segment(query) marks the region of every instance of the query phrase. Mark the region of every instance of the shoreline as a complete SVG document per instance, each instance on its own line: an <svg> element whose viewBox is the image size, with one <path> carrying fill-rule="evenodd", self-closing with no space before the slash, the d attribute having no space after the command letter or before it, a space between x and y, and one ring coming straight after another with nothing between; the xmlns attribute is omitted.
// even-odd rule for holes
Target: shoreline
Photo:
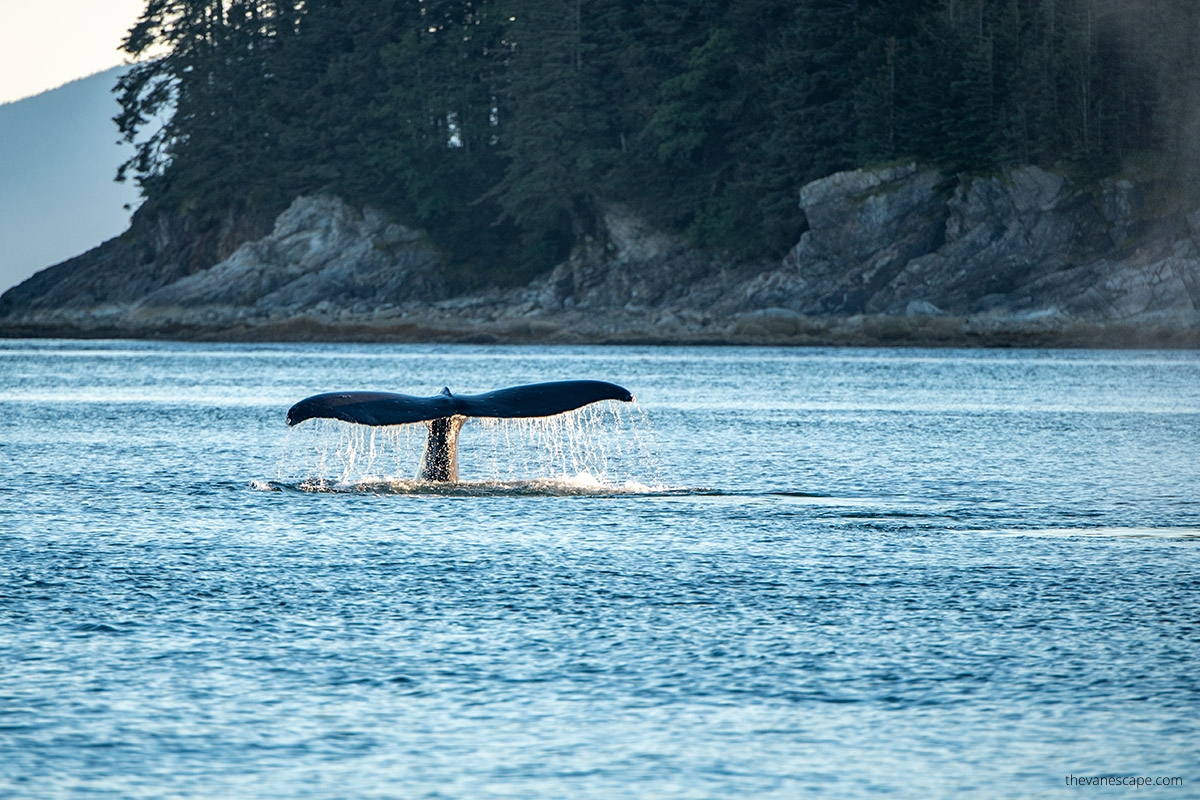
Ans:
<svg viewBox="0 0 1200 800"><path fill-rule="evenodd" d="M271 232L243 242L216 264L181 219L167 215L152 229L134 231L36 275L0 296L0 337L173 339L193 341L795 346L1002 348L1200 348L1200 210L1151 225L1132 213L1153 182L1078 187L1063 176L1030 167L957 181L953 196L946 197L941 172L915 164L836 174L804 186L800 200L810 227L780 262L732 263L654 228L621 205L605 209L602 229L557 266L521 285L457 288L445 285L441 252L423 235L372 209L353 207L334 195L300 196L276 218ZM1113 212L1097 218L1096 203Z"/></svg>
<svg viewBox="0 0 1200 800"><path fill-rule="evenodd" d="M758 313L702 324L685 325L626 315L575 318L533 317L498 320L436 316L383 319L334 319L313 315L266 320L201 323L193 320L144 319L133 325L130 321L73 320L0 322L0 339L119 339L157 341L231 342L430 344L710 346L1000 348L1123 349L1200 349L1200 323L1182 324L1178 319L1105 322L1057 318L1036 319L884 316L806 317L781 311L775 314Z"/></svg>

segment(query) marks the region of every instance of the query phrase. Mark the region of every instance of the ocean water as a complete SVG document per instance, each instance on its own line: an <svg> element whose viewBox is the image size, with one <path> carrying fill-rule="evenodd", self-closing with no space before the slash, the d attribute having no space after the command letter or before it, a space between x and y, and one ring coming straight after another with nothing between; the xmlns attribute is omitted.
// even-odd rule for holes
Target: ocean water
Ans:
<svg viewBox="0 0 1200 800"><path fill-rule="evenodd" d="M1199 797L1200 785L1200 353L1172 352L282 345L0 341L0 798L522 798ZM322 420L287 429L284 412L305 395L338 389L473 393L520 383L571 378L609 379L630 388L638 402L597 406L549 424L468 422L462 433L462 484L442 488L414 483L421 429L374 430ZM1078 778L1171 779L1175 786L1081 788Z"/></svg>

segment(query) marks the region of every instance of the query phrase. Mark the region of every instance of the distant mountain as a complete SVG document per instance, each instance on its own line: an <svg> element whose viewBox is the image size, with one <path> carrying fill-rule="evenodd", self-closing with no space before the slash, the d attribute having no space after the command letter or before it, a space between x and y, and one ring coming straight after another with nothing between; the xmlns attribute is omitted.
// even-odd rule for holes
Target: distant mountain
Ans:
<svg viewBox="0 0 1200 800"><path fill-rule="evenodd" d="M126 230L131 212L123 206L135 207L141 202L135 185L114 183L116 168L133 152L130 146L117 144L119 134L112 118L120 109L111 91L124 67L117 67L19 101L0 106L0 293L39 270L79 254Z"/></svg>

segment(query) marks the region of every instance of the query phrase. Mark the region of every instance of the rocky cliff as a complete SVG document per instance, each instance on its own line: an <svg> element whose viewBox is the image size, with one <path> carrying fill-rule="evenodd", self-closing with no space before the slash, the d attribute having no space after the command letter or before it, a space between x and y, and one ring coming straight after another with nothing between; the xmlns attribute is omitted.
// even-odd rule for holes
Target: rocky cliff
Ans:
<svg viewBox="0 0 1200 800"><path fill-rule="evenodd" d="M984 177L951 177L913 163L833 175L803 187L795 213L805 215L809 229L780 263L741 265L695 249L683 238L652 229L627 209L615 204L605 210L599 235L581 244L567 261L526 286L451 297L441 279L441 253L425 236L370 209L354 209L333 197L299 197L262 236L243 226L243 242L209 266L197 265L188 231L164 224L154 245L115 241L40 274L0 297L0 331L8 335L91 335L395 340L611 342L1017 344L1200 346L1200 213L1173 202L1155 182L1127 177L1084 186L1032 166Z"/></svg>
<svg viewBox="0 0 1200 800"><path fill-rule="evenodd" d="M810 313L914 314L947 312L960 315L987 313L1023 317L1054 314L1096 321L1134 321L1153 315L1191 324L1200 305L1197 265L1200 212L1190 215L1187 229L1179 230L1178 220L1145 217L1146 197L1129 180L1110 181L1083 191L1063 177L1034 168L1015 169L999 176L948 183L937 173L911 165L885 170L844 173L806 186L801 197L811 228L784 261L783 268L770 274L775 284L752 292L753 296Z"/></svg>

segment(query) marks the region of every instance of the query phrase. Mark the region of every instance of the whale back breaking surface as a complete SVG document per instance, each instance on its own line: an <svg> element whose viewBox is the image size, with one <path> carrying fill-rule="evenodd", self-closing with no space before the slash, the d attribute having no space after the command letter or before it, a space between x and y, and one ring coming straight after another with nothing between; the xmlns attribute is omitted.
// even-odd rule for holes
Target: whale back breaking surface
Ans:
<svg viewBox="0 0 1200 800"><path fill-rule="evenodd" d="M622 387L608 382L591 380L574 380L523 385L475 395L452 395L448 388L429 398L396 393L353 391L324 393L309 397L297 403L287 413L287 423L292 426L310 418L330 418L358 424L378 426L397 425L455 417L524 418L553 416L604 400L632 401L632 394Z"/></svg>

